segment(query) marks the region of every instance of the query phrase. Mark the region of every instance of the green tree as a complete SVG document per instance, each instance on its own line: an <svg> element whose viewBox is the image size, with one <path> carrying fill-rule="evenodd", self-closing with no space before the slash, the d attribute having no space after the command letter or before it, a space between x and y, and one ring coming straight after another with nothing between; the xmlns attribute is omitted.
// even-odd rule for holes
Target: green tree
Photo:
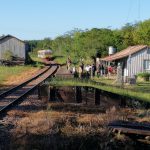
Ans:
<svg viewBox="0 0 150 150"><path fill-rule="evenodd" d="M137 26L135 32L134 38L134 42L137 44L143 44L150 45L150 19L143 22L140 22Z"/></svg>

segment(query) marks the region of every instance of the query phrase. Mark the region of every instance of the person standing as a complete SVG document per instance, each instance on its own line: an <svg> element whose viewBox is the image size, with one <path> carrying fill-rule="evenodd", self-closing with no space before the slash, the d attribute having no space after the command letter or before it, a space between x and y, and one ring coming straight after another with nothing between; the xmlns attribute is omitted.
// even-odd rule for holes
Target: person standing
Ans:
<svg viewBox="0 0 150 150"><path fill-rule="evenodd" d="M104 65L102 63L101 68L101 76L105 75L104 74Z"/></svg>
<svg viewBox="0 0 150 150"><path fill-rule="evenodd" d="M111 65L109 66L108 67L108 76L111 76L113 70Z"/></svg>
<svg viewBox="0 0 150 150"><path fill-rule="evenodd" d="M82 70L84 70L84 63L82 61L81 66Z"/></svg>
<svg viewBox="0 0 150 150"><path fill-rule="evenodd" d="M86 78L89 78L90 76L90 69L91 69L89 65L88 64L85 68L86 74Z"/></svg>
<svg viewBox="0 0 150 150"><path fill-rule="evenodd" d="M98 70L99 76L103 75L102 74L101 69L102 69L102 65L100 64L99 63Z"/></svg>
<svg viewBox="0 0 150 150"><path fill-rule="evenodd" d="M79 71L79 78L82 78L82 74L83 70L82 71L82 66L80 64L79 68L78 73Z"/></svg>
<svg viewBox="0 0 150 150"><path fill-rule="evenodd" d="M73 75L76 71L76 70L75 66L73 66L72 71Z"/></svg>
<svg viewBox="0 0 150 150"><path fill-rule="evenodd" d="M104 69L104 76L108 75L107 74L107 68L106 64L103 65Z"/></svg>
<svg viewBox="0 0 150 150"><path fill-rule="evenodd" d="M95 75L96 68L95 64L93 64L91 69L92 77L96 76Z"/></svg>
<svg viewBox="0 0 150 150"><path fill-rule="evenodd" d="M76 68L75 65L72 69L72 72L74 76L74 78L78 77Z"/></svg>
<svg viewBox="0 0 150 150"><path fill-rule="evenodd" d="M69 56L67 59L67 70L70 70L71 60Z"/></svg>

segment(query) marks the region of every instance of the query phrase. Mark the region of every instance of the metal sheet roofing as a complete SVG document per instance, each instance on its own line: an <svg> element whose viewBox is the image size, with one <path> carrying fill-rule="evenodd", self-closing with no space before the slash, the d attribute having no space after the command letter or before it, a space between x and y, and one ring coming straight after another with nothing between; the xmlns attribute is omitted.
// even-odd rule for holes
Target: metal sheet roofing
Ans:
<svg viewBox="0 0 150 150"><path fill-rule="evenodd" d="M106 61L112 61L124 58L129 56L130 55L131 55L146 48L148 48L148 46L146 45L138 45L134 46L131 46L125 49L110 56L109 56L102 58L101 59L101 60Z"/></svg>

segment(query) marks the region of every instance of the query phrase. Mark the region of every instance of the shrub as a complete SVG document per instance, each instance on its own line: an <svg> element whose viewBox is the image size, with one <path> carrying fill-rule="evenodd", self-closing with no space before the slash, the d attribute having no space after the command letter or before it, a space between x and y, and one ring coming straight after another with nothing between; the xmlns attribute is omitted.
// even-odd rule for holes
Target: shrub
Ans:
<svg viewBox="0 0 150 150"><path fill-rule="evenodd" d="M9 50L6 50L3 54L2 56L4 60L12 61L13 57L13 53Z"/></svg>
<svg viewBox="0 0 150 150"><path fill-rule="evenodd" d="M146 72L142 72L144 73L140 73L136 76L143 78L145 81L149 81L150 75L150 73Z"/></svg>

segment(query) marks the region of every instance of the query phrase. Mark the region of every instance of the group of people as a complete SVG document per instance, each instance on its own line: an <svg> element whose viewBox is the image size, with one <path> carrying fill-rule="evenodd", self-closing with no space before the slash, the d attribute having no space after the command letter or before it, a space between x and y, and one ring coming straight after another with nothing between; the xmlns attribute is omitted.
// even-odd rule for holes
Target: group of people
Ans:
<svg viewBox="0 0 150 150"><path fill-rule="evenodd" d="M93 77L95 76L96 72L96 65L95 64L89 65L84 66L83 62L79 67L79 78L84 77L88 78Z"/></svg>
<svg viewBox="0 0 150 150"><path fill-rule="evenodd" d="M109 75L109 76L116 73L116 67L112 65L108 65L108 66L104 64L100 63L98 66L98 75L101 76L105 76Z"/></svg>
<svg viewBox="0 0 150 150"><path fill-rule="evenodd" d="M67 69L71 71L72 75L73 73L75 77L84 78L84 77L87 78L93 77L97 75L98 76L106 76L112 74L113 74L114 70L114 69L111 65L107 66L105 64L101 63L96 66L96 64L94 63L91 65L87 64L89 65L85 65L82 61L78 68L74 66L72 68L71 65L71 60L68 56L67 63Z"/></svg>

